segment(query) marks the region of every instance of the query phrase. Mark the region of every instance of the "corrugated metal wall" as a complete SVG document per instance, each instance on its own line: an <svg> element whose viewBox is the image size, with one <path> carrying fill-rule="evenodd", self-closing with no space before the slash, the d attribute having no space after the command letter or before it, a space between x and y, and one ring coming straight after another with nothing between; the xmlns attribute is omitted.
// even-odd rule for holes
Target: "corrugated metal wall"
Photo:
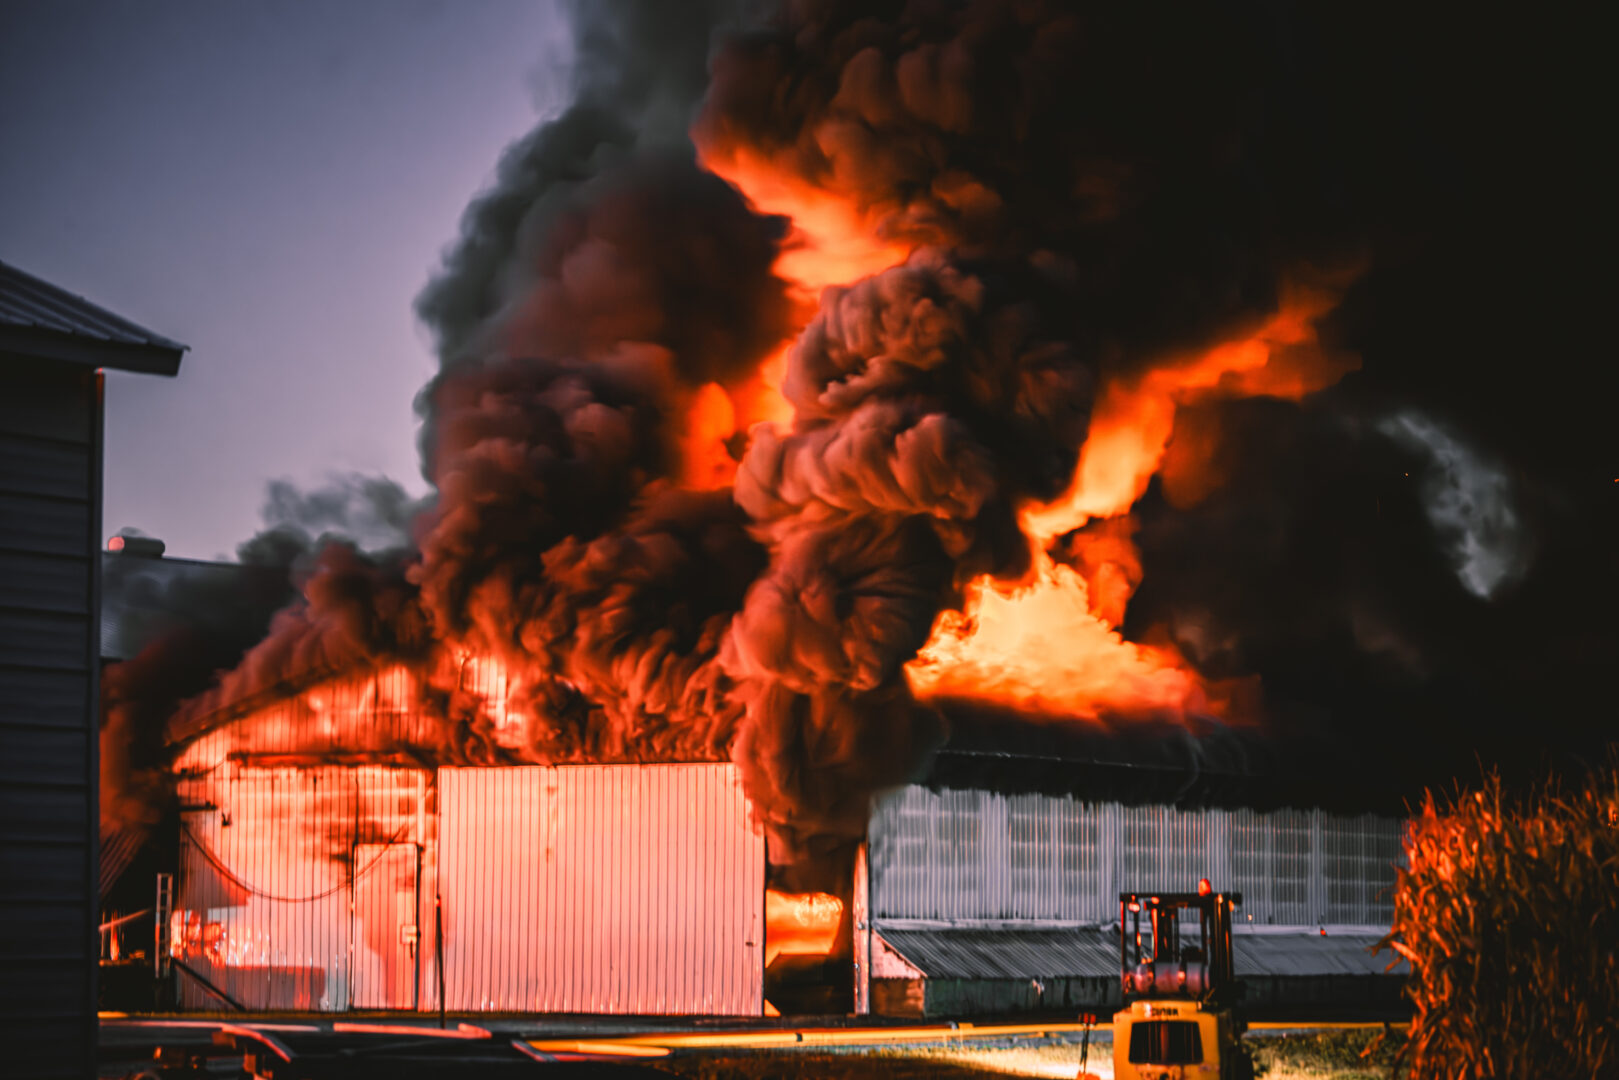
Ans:
<svg viewBox="0 0 1619 1080"><path fill-rule="evenodd" d="M1253 812L1091 804L1066 797L946 790L909 786L878 802L868 832L872 918L978 921L1011 920L1097 924L1117 919L1117 892L1128 889L1192 889L1200 877L1245 895L1238 921L1258 925L1336 925L1386 926L1392 917L1393 864L1400 856L1400 821L1369 816L1350 818L1309 811Z"/></svg>
<svg viewBox="0 0 1619 1080"><path fill-rule="evenodd" d="M413 1008L418 1004L415 944L402 959L401 927L421 924L416 868L432 840L431 775L425 771L377 766L255 768L227 761L211 772L183 780L179 793L184 807L173 937L176 956L234 999L254 1009L343 1010L355 1006ZM192 979L182 979L182 1001L186 1007L219 1008L222 1004Z"/></svg>
<svg viewBox="0 0 1619 1080"><path fill-rule="evenodd" d="M185 776L179 788L184 820L173 936L176 957L241 1004L256 1009L438 1008L434 895L442 896L446 1003L456 1010L760 1014L763 1002L764 840L753 824L735 767L728 764L466 768L429 771L379 765L275 766L247 764L230 755ZM181 979L185 1006L217 1009L221 1003L195 980ZM331 692L346 710L358 689L345 683Z"/></svg>
<svg viewBox="0 0 1619 1080"><path fill-rule="evenodd" d="M8 353L0 396L0 1041L9 1067L30 1076L86 1076L94 1074L97 948L95 888L97 801L96 720L99 620L93 617L98 605L101 450L101 376L92 370L40 365Z"/></svg>
<svg viewBox="0 0 1619 1080"><path fill-rule="evenodd" d="M446 1001L454 1009L663 1014L761 1014L763 1001L764 847L762 832L754 826L735 768L727 763L684 765L440 769L440 862L444 903Z"/></svg>

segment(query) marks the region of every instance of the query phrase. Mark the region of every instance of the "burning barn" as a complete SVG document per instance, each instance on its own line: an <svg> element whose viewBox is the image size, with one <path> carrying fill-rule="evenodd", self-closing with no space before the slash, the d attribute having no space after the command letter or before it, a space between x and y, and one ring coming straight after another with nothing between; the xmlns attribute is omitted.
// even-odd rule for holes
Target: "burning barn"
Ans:
<svg viewBox="0 0 1619 1080"><path fill-rule="evenodd" d="M1245 894L1238 964L1273 997L1386 993L1366 946L1386 923L1401 798L1426 764L1421 753L1378 756L1380 803L1359 804L1342 790L1420 710L1463 716L1440 696L1479 670L1460 627L1523 568L1515 518L1457 534L1454 491L1424 496L1409 471L1444 473L1459 444L1432 442L1433 425L1348 389L1361 362L1338 318L1367 273L1367 225L1336 178L1349 144L1300 102L1296 60L1217 10L1165 21L1127 5L825 3L714 27L675 4L579 4L575 104L512 146L417 305L440 362L418 399L427 500L390 551L334 536L292 560L297 599L246 635L219 633L109 669L104 740L129 767L106 781L112 828L178 815L175 890L161 925L190 1004L756 1013L785 1003L789 972L810 972L866 1010L933 1013L1072 1005L1110 995L1107 930L1117 889L1184 889L1202 877Z"/></svg>
<svg viewBox="0 0 1619 1080"><path fill-rule="evenodd" d="M1116 896L1123 889L1212 878L1245 895L1239 962L1259 1001L1390 1006L1396 987L1368 950L1389 922L1398 821L1309 810L1188 809L1097 800L1098 778L1120 767L1048 756L1043 767L1067 783L1030 791L1030 770L948 747L935 760L928 782L902 786L876 799L847 891L836 898L767 891L767 839L729 762L523 765L526 717L500 664L467 655L455 668L456 712L434 707L422 673L400 665L325 680L172 728L181 843L162 949L177 972L184 1006L337 1011L367 1009L752 1015L797 1004L886 1014L953 1015L1104 1006L1118 999ZM1152 797L1138 775L1130 790Z"/></svg>
<svg viewBox="0 0 1619 1080"><path fill-rule="evenodd" d="M494 764L447 766L445 733L423 708L416 673L397 667L324 682L191 734L176 758L180 859L163 949L180 970L183 1004L313 1010L450 1008L456 1010L758 1015L763 1009L765 867L763 834L753 821L735 769L727 763L547 766ZM502 690L499 670L470 660L463 666L468 687ZM497 706L487 717L492 748L518 719Z"/></svg>

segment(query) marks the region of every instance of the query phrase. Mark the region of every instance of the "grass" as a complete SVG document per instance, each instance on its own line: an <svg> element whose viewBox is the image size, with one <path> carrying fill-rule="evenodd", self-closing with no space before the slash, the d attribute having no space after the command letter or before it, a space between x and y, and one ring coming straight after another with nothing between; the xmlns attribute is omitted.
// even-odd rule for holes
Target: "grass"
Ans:
<svg viewBox="0 0 1619 1080"><path fill-rule="evenodd" d="M1373 1030L1357 1029L1257 1037L1250 1035L1246 1040L1254 1056L1256 1076L1270 1080L1387 1080L1405 1038L1398 1032L1385 1033Z"/></svg>

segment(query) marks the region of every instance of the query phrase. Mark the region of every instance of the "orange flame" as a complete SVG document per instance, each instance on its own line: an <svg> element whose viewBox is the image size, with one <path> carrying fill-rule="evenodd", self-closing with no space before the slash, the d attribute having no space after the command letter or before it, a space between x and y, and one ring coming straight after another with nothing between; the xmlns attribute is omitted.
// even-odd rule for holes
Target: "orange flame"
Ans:
<svg viewBox="0 0 1619 1080"><path fill-rule="evenodd" d="M1009 587L985 577L972 582L963 610L942 612L926 645L905 670L914 693L921 698L947 697L999 703L1041 713L1098 719L1103 712L1162 710L1183 712L1208 706L1202 681L1170 650L1129 642L1093 611L1086 582L1077 572L1041 553L1036 575L1028 584Z"/></svg>
<svg viewBox="0 0 1619 1080"><path fill-rule="evenodd" d="M250 938L234 937L226 923L204 917L204 913L194 910L178 909L171 912L169 953L173 958L190 961L206 960L217 966L238 967L251 965L254 955L263 952L262 945L257 946Z"/></svg>
<svg viewBox="0 0 1619 1080"><path fill-rule="evenodd" d="M794 412L780 390L792 344L815 309L821 291L830 286L850 283L904 262L910 256L911 246L879 238L876 220L841 197L779 169L745 147L717 148L704 146L698 154L704 167L733 185L757 212L786 217L792 228L772 269L794 287L798 316L790 334L764 362L753 378L735 388L711 384L701 389L688 409L686 433L682 440L683 486L708 490L733 482L737 465L725 444L760 422L790 424Z"/></svg>
<svg viewBox="0 0 1619 1080"><path fill-rule="evenodd" d="M1173 435L1177 404L1204 396L1273 396L1294 399L1331 384L1355 366L1354 358L1328 354L1318 347L1313 321L1332 308L1336 294L1325 289L1288 293L1279 312L1252 333L1193 357L1173 359L1136 377L1108 382L1099 396L1071 487L1053 503L1024 507L1019 520L1033 547L1034 567L1024 582L1006 583L984 576L969 584L962 611L942 613L922 650L905 671L918 698L955 697L1092 720L1111 712L1223 713L1224 708L1199 675L1171 648L1128 642L1117 631L1134 581L1120 583L1117 567L1135 564L1133 546L1120 554L1118 532L1079 533L1072 542L1079 562L1101 568L1089 577L1054 560L1047 547L1051 541L1092 521L1125 515L1145 491Z"/></svg>
<svg viewBox="0 0 1619 1080"><path fill-rule="evenodd" d="M1330 385L1358 364L1354 358L1328 353L1319 346L1314 322L1333 308L1346 278L1285 290L1276 313L1256 328L1204 352L1168 358L1147 370L1105 382L1094 407L1088 434L1069 490L1051 503L1022 507L1019 520L1033 552L1033 567L1022 581L1009 583L982 576L969 584L962 610L941 613L924 648L906 667L907 679L918 698L959 697L1090 719L1116 712L1222 713L1224 705L1173 647L1127 642L1117 630L1141 573L1128 531L1091 530L1072 536L1069 553L1080 569L1056 562L1047 547L1095 519L1120 518L1143 496L1173 437L1178 404L1207 397L1273 396L1295 400ZM911 246L884 236L880 215L807 180L745 146L698 142L703 166L735 185L756 210L790 218L793 232L774 269L798 287L806 312L822 289L881 272L908 259ZM1218 478L1179 475L1176 484L1186 491L1207 491ZM768 419L785 420L791 409L776 393ZM790 343L772 359L785 365ZM1183 473L1197 468L1196 462L1177 463Z"/></svg>
<svg viewBox="0 0 1619 1080"><path fill-rule="evenodd" d="M1038 545L1079 527L1091 518L1123 515L1146 490L1172 436L1177 404L1204 396L1233 397L1268 396L1295 400L1332 384L1358 365L1353 357L1321 350L1313 323L1335 305L1336 290L1295 288L1284 296L1280 310L1254 332L1192 357L1174 358L1135 377L1114 380L1105 384L1094 408L1089 431L1070 490L1050 504L1026 508L1021 518L1026 532Z"/></svg>
<svg viewBox="0 0 1619 1080"><path fill-rule="evenodd" d="M771 889L766 891L766 968L779 955L829 955L834 946L843 908L842 902L835 896L825 893L786 893Z"/></svg>
<svg viewBox="0 0 1619 1080"><path fill-rule="evenodd" d="M725 444L736 432L736 412L732 399L720 383L710 382L699 388L687 410L685 422L681 429L682 485L689 488L706 490L727 486L734 476L735 463Z"/></svg>
<svg viewBox="0 0 1619 1080"><path fill-rule="evenodd" d="M732 387L711 381L700 388L688 403L680 440L681 486L696 490L713 490L732 484L738 464L730 447L732 439L761 422L790 423L794 411L780 391L791 341L781 343L749 379Z"/></svg>
<svg viewBox="0 0 1619 1080"><path fill-rule="evenodd" d="M700 147L701 165L737 188L757 211L789 218L793 227L774 270L801 289L800 300L813 305L822 289L833 285L848 284L904 262L911 253L910 245L880 237L879 222L852 202L771 164L744 146L720 148Z"/></svg>

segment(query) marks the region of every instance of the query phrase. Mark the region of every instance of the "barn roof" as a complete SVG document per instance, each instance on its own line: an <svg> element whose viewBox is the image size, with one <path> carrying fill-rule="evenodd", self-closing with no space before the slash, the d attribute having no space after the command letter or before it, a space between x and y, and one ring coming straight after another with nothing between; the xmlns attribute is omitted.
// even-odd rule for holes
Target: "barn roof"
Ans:
<svg viewBox="0 0 1619 1080"><path fill-rule="evenodd" d="M186 346L142 327L78 296L6 263L0 261L0 352L98 367L165 375L176 375Z"/></svg>
<svg viewBox="0 0 1619 1080"><path fill-rule="evenodd" d="M1171 720L1122 722L1110 726L964 709L948 703L949 737L908 780L931 788L1078 797L1095 802L1204 808L1267 810L1317 807L1333 813L1404 816L1406 793L1377 784L1375 762L1361 760L1356 749L1299 736L1276 724L1235 727L1209 722L1196 731ZM368 668L343 671L315 670L226 705L188 710L172 720L165 735L171 747L183 746L213 730L235 723L253 724L256 713L324 682L344 683L373 674ZM336 736L340 742L364 733L348 750L364 754L375 732L369 726ZM275 718L273 723L291 733L303 729Z"/></svg>
<svg viewBox="0 0 1619 1080"><path fill-rule="evenodd" d="M928 928L915 923L898 927L879 921L873 928L886 944L927 977L961 979L1030 979L1060 977L1117 977L1120 970L1117 930L1098 927L1061 928L942 925ZM1393 956L1372 951L1379 939L1376 934L1242 933L1235 936L1233 950L1237 976L1382 975Z"/></svg>
<svg viewBox="0 0 1619 1080"><path fill-rule="evenodd" d="M1030 979L1044 977L1117 977L1119 969L1117 936L1099 928L1070 929L949 927L896 929L880 922L873 928L886 944L927 977L971 979Z"/></svg>
<svg viewBox="0 0 1619 1080"><path fill-rule="evenodd" d="M1317 807L1334 812L1402 816L1411 793L1384 779L1374 746L1355 744L1273 720L1243 725L1225 725L1209 719L1193 727L1171 718L1120 720L1105 725L1067 718L1037 717L948 701L942 705L951 729L948 740L933 756L919 782L938 789L982 789L1014 794L1068 795L1131 805L1166 804L1187 807L1269 810L1287 807Z"/></svg>

